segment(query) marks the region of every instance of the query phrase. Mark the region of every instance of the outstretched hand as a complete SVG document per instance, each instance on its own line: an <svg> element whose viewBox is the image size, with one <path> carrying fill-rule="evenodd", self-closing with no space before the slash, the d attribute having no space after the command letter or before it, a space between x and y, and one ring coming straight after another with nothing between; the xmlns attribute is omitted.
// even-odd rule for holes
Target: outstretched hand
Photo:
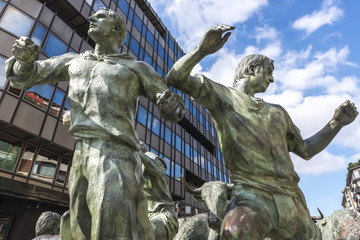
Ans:
<svg viewBox="0 0 360 240"><path fill-rule="evenodd" d="M162 93L163 94L158 94L157 97L157 104L162 110L166 115L171 116L179 116L181 111L181 108L177 98L176 97L174 93L170 90L167 90Z"/></svg>
<svg viewBox="0 0 360 240"><path fill-rule="evenodd" d="M335 113L332 119L331 124L333 123L340 124L340 126L344 126L349 124L354 121L357 116L359 113L354 103L352 103L348 100L341 104L335 111Z"/></svg>
<svg viewBox="0 0 360 240"><path fill-rule="evenodd" d="M207 31L205 35L203 37L199 45L199 50L206 55L214 53L224 46L224 45L228 39L231 34L232 33L228 31L231 31L235 29L235 27L227 25L221 24L214 27ZM227 33L224 35L222 34Z"/></svg>
<svg viewBox="0 0 360 240"><path fill-rule="evenodd" d="M38 46L34 44L34 42L29 38L24 36L17 40L16 40L14 45L13 46L12 53L15 58L21 65L25 65L33 63L38 57L40 50Z"/></svg>

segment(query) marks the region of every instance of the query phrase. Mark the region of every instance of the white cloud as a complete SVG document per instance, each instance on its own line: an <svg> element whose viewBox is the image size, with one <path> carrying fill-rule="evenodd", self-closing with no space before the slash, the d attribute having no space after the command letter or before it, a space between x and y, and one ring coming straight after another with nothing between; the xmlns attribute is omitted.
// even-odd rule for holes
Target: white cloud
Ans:
<svg viewBox="0 0 360 240"><path fill-rule="evenodd" d="M288 51L284 58L280 57L278 63L275 63L275 80L281 84L283 89L305 90L317 87L327 88L333 86L337 81L335 77L330 74L340 66L345 65L356 66L356 64L347 60L350 53L348 46L346 46L340 49L332 48L325 52L317 52L313 54L311 53L312 47L308 46L307 50L298 51Z"/></svg>
<svg viewBox="0 0 360 240"><path fill-rule="evenodd" d="M299 30L303 30L306 32L306 36L308 36L319 28L325 25L332 25L334 21L335 22L340 20L340 19L344 14L343 10L336 6L336 5L333 0L323 0L321 9L313 12L312 14L306 15L298 19L293 23L292 27Z"/></svg>
<svg viewBox="0 0 360 240"><path fill-rule="evenodd" d="M351 161L344 156L337 156L332 154L327 151L322 151L322 152L315 156L311 159L307 161L293 154L291 154L291 156L295 166L295 170L300 174L312 174L316 175L334 171L346 168L348 163Z"/></svg>
<svg viewBox="0 0 360 240"><path fill-rule="evenodd" d="M150 0L149 2L156 7L163 10L161 13L171 21L172 29L176 29L178 35L177 40L185 50L186 52L192 49L196 45L197 45L200 39L209 28L218 24L224 24L233 25L244 22L263 7L268 4L268 0L245 0L241 1L225 0L220 1L216 0L205 0L201 1L185 0L176 0L160 1Z"/></svg>

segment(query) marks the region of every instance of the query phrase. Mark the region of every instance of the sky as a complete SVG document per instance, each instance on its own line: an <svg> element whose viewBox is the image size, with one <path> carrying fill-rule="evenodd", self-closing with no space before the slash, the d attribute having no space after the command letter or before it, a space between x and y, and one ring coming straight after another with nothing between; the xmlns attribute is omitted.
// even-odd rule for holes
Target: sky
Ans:
<svg viewBox="0 0 360 240"><path fill-rule="evenodd" d="M353 102L360 108L360 29L358 25L360 21L360 0L318 0L204 0L148 0L184 51L188 52L195 48L206 31L217 24L225 24L236 26L228 41L220 51L207 57L194 68L193 73L201 72L213 80L227 86L232 86L235 70L241 59L250 54L257 53L266 55L275 60L274 81L265 92L256 96L268 102L282 105L288 112L294 122L299 128L304 139L313 135L323 128L331 119L336 108L346 100ZM326 217L341 208L342 192L345 186L348 163L360 160L360 116L353 123L343 128L328 147L309 161L305 161L293 154L291 155L297 172L301 179L299 185L305 195L311 214L318 215L316 208L320 208Z"/></svg>

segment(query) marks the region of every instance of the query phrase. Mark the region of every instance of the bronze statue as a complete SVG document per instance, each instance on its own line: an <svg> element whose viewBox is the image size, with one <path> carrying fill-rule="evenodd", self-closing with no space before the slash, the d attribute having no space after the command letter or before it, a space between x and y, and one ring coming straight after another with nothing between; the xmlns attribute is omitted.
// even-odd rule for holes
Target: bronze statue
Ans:
<svg viewBox="0 0 360 240"><path fill-rule="evenodd" d="M233 183L231 202L227 207L220 234L222 239L238 239L261 240L267 237L274 239L295 239L300 240L321 239L321 233L312 220L302 192L298 186L299 178L295 171L289 152L292 152L307 160L324 149L344 126L354 121L358 113L354 104L347 101L341 104L328 124L315 135L305 140L301 137L299 129L295 126L285 109L279 105L268 103L259 98L255 97L256 93L264 92L274 80L272 75L274 70L273 60L263 55L251 55L246 57L239 63L236 73L233 87L225 87L200 74L191 77L190 72L197 63L206 56L219 50L228 39L234 27L225 25L218 25L207 32L197 47L177 61L167 76L167 83L189 95L195 100L207 108L215 124L226 167L230 170Z"/></svg>
<svg viewBox="0 0 360 240"><path fill-rule="evenodd" d="M126 37L126 25L119 15L111 10L102 8L89 18L90 23L88 33L96 44L94 51L87 51L81 54L70 53L37 62L39 49L29 38L23 37L16 41L13 50L13 57L6 62L6 74L13 87L27 89L35 85L61 81L69 81L69 99L71 110L70 116L71 120L69 132L75 137L76 145L69 180L70 210L70 226L73 239L127 239L154 239L152 229L148 218L139 217L138 212L147 211L146 198L141 187L141 163L139 153L139 142L134 125L139 96L144 96L156 104L162 117L171 122L179 121L183 117L184 107L182 100L171 91L160 76L154 70L151 66L143 62L136 61L127 54L120 53L119 48L123 43Z"/></svg>

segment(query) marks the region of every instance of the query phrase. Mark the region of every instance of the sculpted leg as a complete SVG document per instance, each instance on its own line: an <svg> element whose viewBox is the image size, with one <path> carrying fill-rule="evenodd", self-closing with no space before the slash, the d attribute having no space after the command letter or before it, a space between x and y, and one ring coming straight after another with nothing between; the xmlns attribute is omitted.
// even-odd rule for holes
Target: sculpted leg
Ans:
<svg viewBox="0 0 360 240"><path fill-rule="evenodd" d="M91 217L86 201L86 193L88 185L87 179L85 178L84 171L83 159L87 158L81 153L82 143L77 143L75 153L74 152L73 164L70 172L68 190L69 188L70 205L69 207L71 212L70 217L70 226L71 232L73 239L78 240L85 240L90 239L91 225Z"/></svg>
<svg viewBox="0 0 360 240"><path fill-rule="evenodd" d="M110 142L94 140L91 144L91 154L87 166L87 170L89 177L89 186L86 198L92 218L91 240L107 240L120 239L124 240L145 239L137 217L138 202L140 183L137 177L141 169L137 167L137 160L133 151L126 147Z"/></svg>

